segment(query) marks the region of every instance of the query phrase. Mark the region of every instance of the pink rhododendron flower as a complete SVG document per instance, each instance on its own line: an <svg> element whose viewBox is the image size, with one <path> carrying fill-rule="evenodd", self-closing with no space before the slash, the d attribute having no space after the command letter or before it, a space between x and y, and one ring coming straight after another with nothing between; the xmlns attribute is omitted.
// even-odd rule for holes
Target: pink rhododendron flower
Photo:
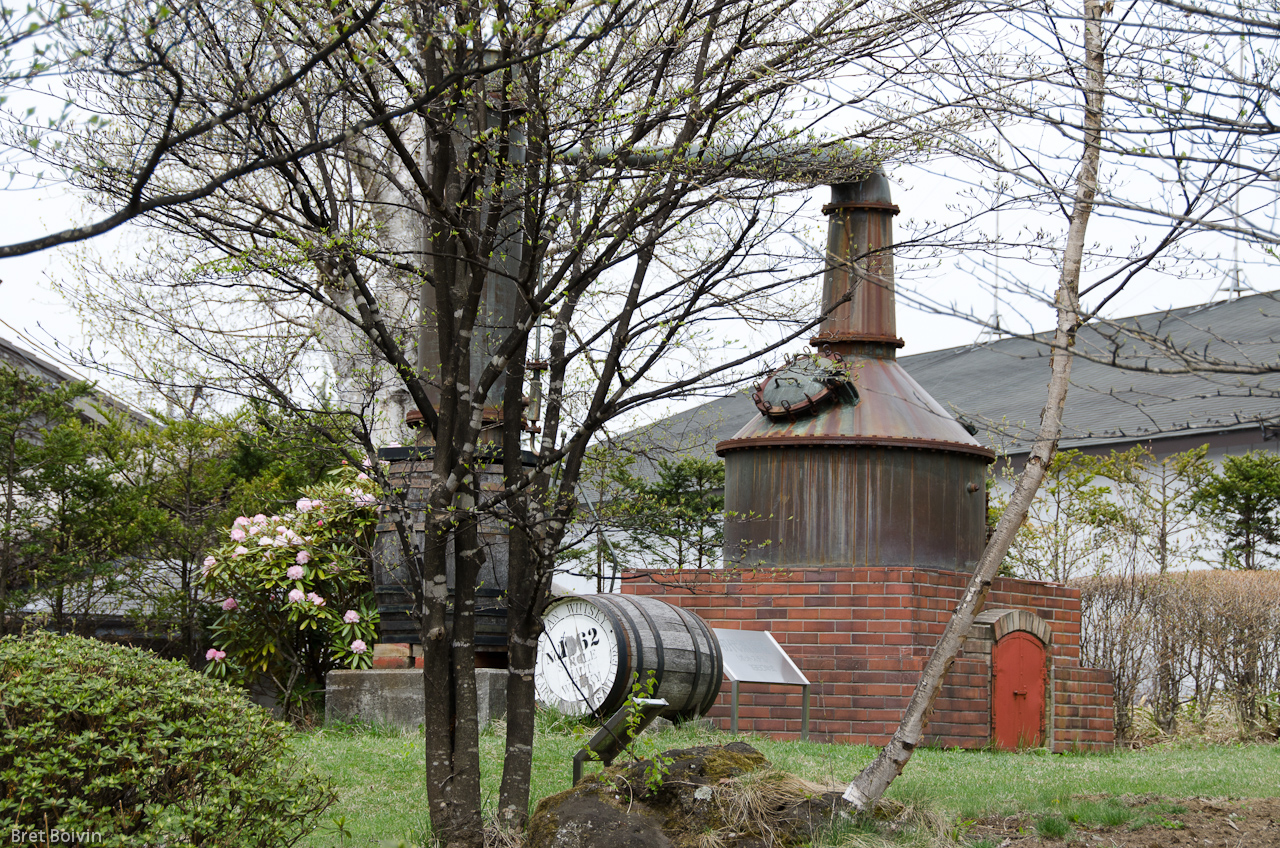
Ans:
<svg viewBox="0 0 1280 848"><path fill-rule="evenodd" d="M305 565L311 560L311 556L308 551L302 550L296 555L296 562L300 565Z"/></svg>
<svg viewBox="0 0 1280 848"><path fill-rule="evenodd" d="M252 522L259 525L265 525L268 520L266 516L262 514L258 514L253 517Z"/></svg>
<svg viewBox="0 0 1280 848"><path fill-rule="evenodd" d="M362 654L366 652L367 646L363 640L357 639L351 644L350 649L354 654Z"/></svg>
<svg viewBox="0 0 1280 848"><path fill-rule="evenodd" d="M266 536L263 536L258 539L258 545L262 546L272 545L272 539Z"/></svg>
<svg viewBox="0 0 1280 848"><path fill-rule="evenodd" d="M311 601L314 605L322 607L326 603L324 598L316 593L312 592L307 594L307 599Z"/></svg>
<svg viewBox="0 0 1280 848"><path fill-rule="evenodd" d="M290 603L299 603L306 599L306 594L299 589L295 589L290 591L287 597Z"/></svg>
<svg viewBox="0 0 1280 848"><path fill-rule="evenodd" d="M357 480L366 481L372 479L368 475L363 472L357 475Z"/></svg>
<svg viewBox="0 0 1280 848"><path fill-rule="evenodd" d="M343 621L346 623L351 624L358 623L361 619L359 613L353 610L349 610L344 614Z"/></svg>
<svg viewBox="0 0 1280 848"><path fill-rule="evenodd" d="M366 468L372 467L372 462L369 457L365 457L362 461L362 466Z"/></svg>
<svg viewBox="0 0 1280 848"><path fill-rule="evenodd" d="M276 547L284 547L289 545L289 541L283 537L277 537L271 540L271 544Z"/></svg>
<svg viewBox="0 0 1280 848"><path fill-rule="evenodd" d="M238 557L248 553L249 552L247 548L243 546L239 546L233 551L233 556Z"/></svg>
<svg viewBox="0 0 1280 848"><path fill-rule="evenodd" d="M377 503L377 497L371 494L363 493L355 496L353 500L353 504L358 507L372 506Z"/></svg>
<svg viewBox="0 0 1280 848"><path fill-rule="evenodd" d="M226 652L211 648L206 653L206 661L222 661L226 656Z"/></svg>
<svg viewBox="0 0 1280 848"><path fill-rule="evenodd" d="M242 527L237 526L232 529L230 535L231 539L238 542L245 540L246 534Z"/></svg>
<svg viewBox="0 0 1280 848"><path fill-rule="evenodd" d="M259 525L251 525L248 531L250 535L255 535L260 534L263 528Z"/></svg>
<svg viewBox="0 0 1280 848"><path fill-rule="evenodd" d="M206 568L210 568L216 565L216 559L212 556L207 556L203 562L203 566Z"/></svg>
<svg viewBox="0 0 1280 848"><path fill-rule="evenodd" d="M296 503L296 508L300 513L304 513L308 512L312 509L313 503L309 498L301 498Z"/></svg>
<svg viewBox="0 0 1280 848"><path fill-rule="evenodd" d="M286 575L289 580L299 580L303 578L306 570L300 565L290 566L286 571Z"/></svg>
<svg viewBox="0 0 1280 848"><path fill-rule="evenodd" d="M224 600L221 606L224 611L232 611L238 608L238 603L234 597L229 597Z"/></svg>
<svg viewBox="0 0 1280 848"><path fill-rule="evenodd" d="M234 526L246 526L250 524L250 519L243 515L236 518L233 522Z"/></svg>

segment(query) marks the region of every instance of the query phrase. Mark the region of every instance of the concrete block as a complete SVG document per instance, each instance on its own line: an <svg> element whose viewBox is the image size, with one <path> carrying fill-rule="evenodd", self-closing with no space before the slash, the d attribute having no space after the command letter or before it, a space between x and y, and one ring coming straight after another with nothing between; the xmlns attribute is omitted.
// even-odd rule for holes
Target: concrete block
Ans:
<svg viewBox="0 0 1280 848"><path fill-rule="evenodd" d="M505 719L507 708L507 692L506 688L508 673L507 669L485 669L476 669L478 718L480 729L486 727L491 721Z"/></svg>
<svg viewBox="0 0 1280 848"><path fill-rule="evenodd" d="M396 726L411 730L422 727L424 705L422 671L418 669L375 669L371 670L333 670L326 677L326 695L325 722L358 721ZM506 718L506 669L477 669L478 718L481 729L493 720Z"/></svg>
<svg viewBox="0 0 1280 848"><path fill-rule="evenodd" d="M388 724L411 730L422 726L424 709L422 671L413 669L375 669L371 670L332 670L326 676L325 723L340 721L360 721L378 724Z"/></svg>

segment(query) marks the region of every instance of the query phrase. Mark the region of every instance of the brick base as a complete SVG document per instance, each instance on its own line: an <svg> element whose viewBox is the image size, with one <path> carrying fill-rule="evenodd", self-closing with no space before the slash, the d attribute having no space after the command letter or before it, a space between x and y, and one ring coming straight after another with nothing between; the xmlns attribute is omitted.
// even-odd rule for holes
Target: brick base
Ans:
<svg viewBox="0 0 1280 848"><path fill-rule="evenodd" d="M928 656L957 605L968 576L962 574L911 568L850 567L785 571L648 572L625 575L623 593L657 597L698 614L714 628L769 630L811 681L811 739L824 741L884 745L896 728ZM1114 745L1111 672L1080 667L1080 591L1057 584L1000 578L994 582L986 607L1028 610L1044 621L1051 633L1052 696L1044 731L1055 752L1077 749L1108 750ZM971 638L946 677L927 728L926 745L979 749L991 740L991 675L989 642ZM800 733L801 697L795 688L741 684L739 730L796 739ZM728 728L729 688L726 684L709 716Z"/></svg>
<svg viewBox="0 0 1280 848"><path fill-rule="evenodd" d="M423 668L423 661L421 647L407 643L391 643L383 642L374 644L372 663L372 668L381 670Z"/></svg>

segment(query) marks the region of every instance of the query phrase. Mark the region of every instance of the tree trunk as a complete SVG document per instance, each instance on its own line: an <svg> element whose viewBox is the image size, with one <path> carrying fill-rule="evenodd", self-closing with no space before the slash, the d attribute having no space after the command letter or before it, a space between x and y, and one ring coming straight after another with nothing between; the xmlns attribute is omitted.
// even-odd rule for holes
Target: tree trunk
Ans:
<svg viewBox="0 0 1280 848"><path fill-rule="evenodd" d="M458 508L465 513L454 534L455 570L452 635L450 640L454 705L454 722L451 735L453 765L448 789L452 808L448 830L440 834L445 847L462 846L481 848L482 834L478 712L475 655L475 599L480 570L485 558L481 545L475 508L476 478L469 474L457 498Z"/></svg>
<svg viewBox="0 0 1280 848"><path fill-rule="evenodd" d="M442 835L448 831L451 816L448 789L452 779L452 741L454 724L452 666L450 650L451 636L446 618L447 604L446 546L449 528L430 512L427 518L419 593L421 597L420 637L423 649L424 723L429 730L425 737L426 776L430 818L436 835Z"/></svg>
<svg viewBox="0 0 1280 848"><path fill-rule="evenodd" d="M1154 684L1153 713L1154 719L1161 732L1171 736L1177 729L1177 713L1180 701L1179 675L1175 671L1175 659L1178 647L1173 623L1176 609L1171 597L1176 590L1172 589L1168 580L1162 573L1160 585L1149 605L1154 623L1157 658L1156 680Z"/></svg>
<svg viewBox="0 0 1280 848"><path fill-rule="evenodd" d="M928 661L895 734L877 756L848 786L843 797L864 811L873 807L906 765L921 740L941 685L986 599L991 584L1039 488L1055 452L1062 425L1062 415L1069 382L1073 346L1079 325L1079 284L1087 227L1096 193L1101 140L1104 53L1100 30L1101 0L1084 0L1085 84L1084 144L1078 172L1074 202L1056 297L1057 325L1052 345L1051 376L1039 432L1012 497L980 559L957 608Z"/></svg>
<svg viewBox="0 0 1280 848"><path fill-rule="evenodd" d="M537 642L541 632L541 601L538 576L541 564L531 548L529 533L529 489L521 490L524 479L521 441L524 405L522 401L528 340L512 357L504 388L502 447L504 489L514 493L506 503L509 513L508 582L506 588L508 657L506 734L504 762L498 802L498 819L502 825L523 831L528 816L535 723L535 671ZM521 322L529 317L527 304L516 317Z"/></svg>
<svg viewBox="0 0 1280 848"><path fill-rule="evenodd" d="M7 589L12 569L12 552L13 516L15 507L14 490L15 481L16 443L16 432L10 435L7 454L5 501L4 548L3 557L0 561L0 638L7 634L7 622L8 600Z"/></svg>

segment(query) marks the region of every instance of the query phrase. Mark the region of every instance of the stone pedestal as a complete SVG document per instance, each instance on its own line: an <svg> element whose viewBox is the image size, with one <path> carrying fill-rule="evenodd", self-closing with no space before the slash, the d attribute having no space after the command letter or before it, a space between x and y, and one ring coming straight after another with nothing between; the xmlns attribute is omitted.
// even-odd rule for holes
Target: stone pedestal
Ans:
<svg viewBox="0 0 1280 848"><path fill-rule="evenodd" d="M371 670L334 670L326 676L326 723L338 721L355 721L397 726L406 729L417 729L423 725L424 701L422 671L418 669L375 669ZM506 718L506 669L477 669L478 720L482 730L490 721Z"/></svg>

